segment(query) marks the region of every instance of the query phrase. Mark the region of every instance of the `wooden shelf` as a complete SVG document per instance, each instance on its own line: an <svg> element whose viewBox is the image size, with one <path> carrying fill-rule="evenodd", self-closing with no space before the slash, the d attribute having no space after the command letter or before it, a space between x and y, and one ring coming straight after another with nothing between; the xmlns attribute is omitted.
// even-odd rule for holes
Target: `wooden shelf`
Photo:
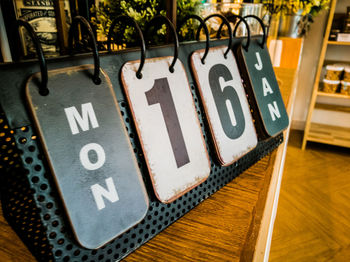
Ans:
<svg viewBox="0 0 350 262"><path fill-rule="evenodd" d="M350 128L347 128L336 126L327 125L315 123L311 123L311 126L308 135L307 140L310 141L317 142L334 145L345 147L350 147Z"/></svg>
<svg viewBox="0 0 350 262"><path fill-rule="evenodd" d="M328 44L331 45L337 45L350 46L350 42L346 42L336 41L328 41Z"/></svg>
<svg viewBox="0 0 350 262"><path fill-rule="evenodd" d="M332 104L316 103L315 105L315 109L319 109L332 111L341 112L350 113L350 104L349 106L345 106Z"/></svg>
<svg viewBox="0 0 350 262"><path fill-rule="evenodd" d="M337 98L350 99L350 95L345 95L338 93L328 93L320 91L318 91L317 95L319 96L328 97Z"/></svg>
<svg viewBox="0 0 350 262"><path fill-rule="evenodd" d="M324 66L335 63L348 63L348 57L342 54L346 53L348 49L340 48L332 51L336 51L337 55L330 52L328 56L326 56L327 48L331 46L350 46L350 42L330 41L329 37L337 4L341 0L331 0L330 4L329 13L326 26L323 40L313 87L313 90L307 116L302 145L302 149L304 150L308 141L312 141L329 144L348 147L350 146L350 128L345 128L345 131L337 132L342 128L326 125L312 123L312 118L314 109L319 109L336 112L345 113L343 112L350 113L350 106L345 106L343 102L348 102L339 99L350 99L350 96L346 96L341 94L330 94L319 91L319 81L322 77ZM333 101L333 104L327 104L317 101L319 97L331 97L340 100ZM328 120L327 117L333 117L334 114L328 114L331 112L324 112L325 114L323 120L326 124ZM340 123L340 118L336 120ZM322 116L318 115L319 119ZM343 105L336 105L341 103Z"/></svg>

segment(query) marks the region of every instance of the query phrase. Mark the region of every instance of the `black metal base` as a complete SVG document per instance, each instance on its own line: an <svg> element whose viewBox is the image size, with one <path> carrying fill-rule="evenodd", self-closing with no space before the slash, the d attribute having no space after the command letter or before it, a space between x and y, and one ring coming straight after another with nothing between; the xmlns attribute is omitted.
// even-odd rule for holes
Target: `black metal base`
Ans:
<svg viewBox="0 0 350 262"><path fill-rule="evenodd" d="M36 62L13 64L1 66L0 82L5 84L0 86L0 101L4 113L0 110L0 192L4 216L35 257L40 261L113 261L121 259L149 240L247 169L282 143L283 139L283 134L267 140L260 140L256 148L233 164L227 167L220 166L216 158L211 142L210 134L199 99L196 93L188 63L190 55L193 51L204 47L204 43L191 43L180 45L179 56L185 66L192 92L211 162L211 172L209 178L203 183L170 204L163 204L158 201L154 193L143 154L124 95L121 89L118 74L120 68L124 62L140 58L138 51L121 52L117 54L106 54L101 57L101 66L110 76L138 163L149 195L150 205L146 217L137 225L101 248L94 250L82 248L75 240L49 169L31 120L26 111L25 102L23 98L23 87L27 78L36 70ZM48 61L50 68L59 68L90 63L91 58L83 56L65 57ZM171 47L158 47L149 51L149 57L156 57L170 55L174 52ZM226 40L211 41L212 46L226 45ZM242 41L235 38L235 42Z"/></svg>
<svg viewBox="0 0 350 262"><path fill-rule="evenodd" d="M221 167L212 159L214 151L208 149L211 157L211 173L207 181L170 204L162 204L155 197L141 150L135 131L129 120L129 115L125 103L121 101L120 105L128 131L149 193L150 203L149 211L143 221L103 247L96 250L90 250L80 247L73 237L54 183L31 125L17 130L12 134L9 129L5 129L6 123L3 117L0 126L0 132L7 134L1 138L1 156L6 156L7 160L2 157L1 166L1 198L3 210L6 219L36 258L40 261L113 261L121 259L146 242L229 182L279 145L283 140L283 134L266 141L260 141L256 148L232 165L227 167ZM203 127L202 117L200 123ZM205 137L207 144L209 139Z"/></svg>

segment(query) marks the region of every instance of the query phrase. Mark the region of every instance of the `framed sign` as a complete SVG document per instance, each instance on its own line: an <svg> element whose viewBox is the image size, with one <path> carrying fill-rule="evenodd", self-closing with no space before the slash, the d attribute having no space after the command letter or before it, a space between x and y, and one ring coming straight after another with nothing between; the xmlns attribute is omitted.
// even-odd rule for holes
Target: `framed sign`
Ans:
<svg viewBox="0 0 350 262"><path fill-rule="evenodd" d="M228 52L226 58L223 56L228 46L222 46L210 49L204 63L203 64L201 58L206 50L199 50L194 52L191 57L191 63L198 88L208 120L211 133L219 160L222 165L229 165L257 146L257 137L252 118L249 106L234 57L231 51Z"/></svg>
<svg viewBox="0 0 350 262"><path fill-rule="evenodd" d="M246 49L241 45L238 47L237 54L238 63L242 77L246 85L247 94L253 98L254 98L255 104L254 112L256 113L257 118L262 126L262 133L264 136L271 137L276 135L288 127L289 123L289 120L272 65L268 50L265 44L263 46L256 40L252 40L248 48Z"/></svg>
<svg viewBox="0 0 350 262"><path fill-rule="evenodd" d="M109 78L101 69L100 72L101 84L94 84L90 77L93 66L82 66L49 71L48 96L40 95L38 91L37 75L32 76L27 82L26 95L30 110L33 116L51 170L74 233L77 240L83 247L93 249L100 247L127 230L142 220L148 209L148 199L142 179L128 137Z"/></svg>
<svg viewBox="0 0 350 262"><path fill-rule="evenodd" d="M166 203L171 202L191 189L206 180L210 172L210 164L199 122L186 74L181 61L177 60L172 72L168 69L174 57L163 57L159 58L146 59L142 72L142 79L135 75L140 65L140 61L127 62L122 68L121 77L125 91L141 143L156 196L161 202Z"/></svg>

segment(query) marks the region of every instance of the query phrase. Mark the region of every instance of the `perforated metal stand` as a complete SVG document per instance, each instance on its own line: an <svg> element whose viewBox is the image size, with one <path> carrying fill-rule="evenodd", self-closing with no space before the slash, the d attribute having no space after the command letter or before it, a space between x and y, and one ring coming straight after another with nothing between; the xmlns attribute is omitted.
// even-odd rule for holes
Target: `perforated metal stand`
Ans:
<svg viewBox="0 0 350 262"><path fill-rule="evenodd" d="M258 147L229 167L221 167L211 159L211 173L207 181L170 204L161 204L154 195L150 193L150 207L145 219L139 224L98 250L88 250L81 247L75 241L65 217L64 211L49 170L47 167L35 134L31 126L25 127L11 131L2 115L0 119L1 147L1 198L4 214L7 220L30 250L39 261L113 261L121 259L150 239L218 190L279 145L283 139L282 135L264 142L259 142ZM138 161L148 191L153 192L142 153L133 127L130 123L128 110L125 103L121 101L120 106ZM209 153L212 158L213 152L209 143ZM200 117L202 128L204 123ZM209 139L205 137L207 144Z"/></svg>
<svg viewBox="0 0 350 262"><path fill-rule="evenodd" d="M54 182L37 138L35 130L30 119L25 112L25 102L21 101L23 81L35 71L34 62L26 64L13 65L2 69L5 73L0 75L0 81L9 83L7 91L9 96L17 97L16 104L2 101L3 111L0 111L0 175L1 183L0 187L1 199L4 216L35 257L40 261L113 261L121 259L149 240L218 190L275 148L283 141L283 135L259 142L256 148L230 166L222 167L217 162L209 134L209 130L193 84L191 86L194 100L209 154L211 163L211 172L209 178L203 183L170 204L162 204L155 197L145 162L137 135L131 119L131 115L120 88L118 77L111 78L135 154L149 195L150 203L149 210L143 221L101 248L94 250L89 250L81 247L75 240L73 235ZM118 55L107 55L101 58L101 65L108 74L112 75L116 72L123 62L138 59L138 52L129 52ZM203 43L192 43L181 47L179 55L185 65L190 83L193 83L187 62L189 56L193 51L204 47ZM76 58L65 58L50 62L50 68L57 68L79 64L85 64L92 59L84 56ZM149 57L171 55L172 49L166 47L155 49L149 53ZM225 41L212 42L212 46L225 44ZM12 80L21 75L20 85Z"/></svg>

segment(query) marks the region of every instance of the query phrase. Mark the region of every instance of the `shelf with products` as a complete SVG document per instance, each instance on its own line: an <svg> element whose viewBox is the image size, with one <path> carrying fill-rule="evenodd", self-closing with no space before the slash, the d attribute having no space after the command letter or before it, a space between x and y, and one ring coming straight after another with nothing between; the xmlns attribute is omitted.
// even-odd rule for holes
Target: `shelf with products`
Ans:
<svg viewBox="0 0 350 262"><path fill-rule="evenodd" d="M350 65L350 60L349 53L350 42L344 42L336 41L333 35L333 31L340 33L348 33L346 23L348 14L345 12L350 10L349 4L347 0L332 0L331 2L320 55L313 87L313 90L306 121L302 146L302 149L305 149L307 142L310 141L346 147L350 147L350 129L346 124L350 118L350 96L347 90L347 83L341 82L346 75L345 71L348 72L347 65ZM325 69L333 65L339 68L334 68L334 72L325 72ZM340 119L340 115L346 118L341 122L337 122L333 119ZM343 92L339 93L339 88L343 88ZM334 92L324 92L326 90Z"/></svg>

